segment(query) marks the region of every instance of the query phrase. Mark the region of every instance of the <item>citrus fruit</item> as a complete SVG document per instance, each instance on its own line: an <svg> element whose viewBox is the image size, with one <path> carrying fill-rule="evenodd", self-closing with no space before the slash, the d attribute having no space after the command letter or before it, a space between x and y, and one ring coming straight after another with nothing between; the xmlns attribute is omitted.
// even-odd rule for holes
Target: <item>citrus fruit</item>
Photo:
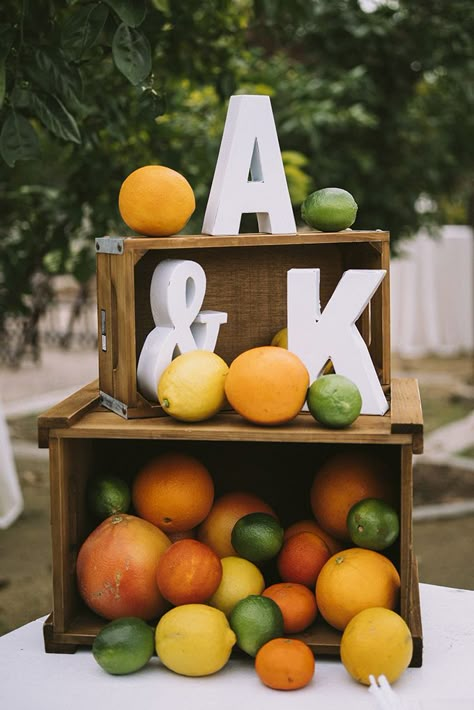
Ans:
<svg viewBox="0 0 474 710"><path fill-rule="evenodd" d="M263 346L244 351L231 363L225 384L225 392L230 405L244 418L254 423L264 425L276 425L285 423L295 418L304 404L309 383L309 374L304 364L295 354L281 347Z"/></svg>
<svg viewBox="0 0 474 710"><path fill-rule="evenodd" d="M231 541L232 530L239 519L251 512L260 512L269 514L276 517L275 513L269 505L257 496L251 493L238 491L225 494L216 500L209 514L198 529L198 539L211 547L219 557L235 556L236 552Z"/></svg>
<svg viewBox="0 0 474 710"><path fill-rule="evenodd" d="M285 529L284 536L284 541L296 534L300 532L310 532L319 536L327 545L331 554L343 549L341 542L327 533L315 520L308 519L304 519L291 524Z"/></svg>
<svg viewBox="0 0 474 710"><path fill-rule="evenodd" d="M255 669L261 681L270 688L278 690L294 690L305 687L314 678L315 662L313 654L308 645L298 639L277 638L271 640L261 647L257 653L255 661Z"/></svg>
<svg viewBox="0 0 474 710"><path fill-rule="evenodd" d="M196 458L188 454L176 451L164 453L147 463L137 474L132 485L132 495L133 503L138 515L164 530L172 532L189 530L197 525L208 515L214 501L214 486L212 478L206 467Z"/></svg>
<svg viewBox="0 0 474 710"><path fill-rule="evenodd" d="M277 331L273 337L270 343L271 347L272 346L280 347L288 349L288 328L284 327ZM326 375L334 372L334 369L331 360L328 360L323 369L322 374Z"/></svg>
<svg viewBox="0 0 474 710"><path fill-rule="evenodd" d="M154 653L154 630L144 620L134 617L124 617L110 622L99 632L94 640L92 648L93 657L104 670L111 674L120 675L132 673L140 669L146 665Z"/></svg>
<svg viewBox="0 0 474 710"><path fill-rule="evenodd" d="M244 598L250 595L260 595L264 589L265 583L262 573L255 564L245 559L233 556L229 556L221 559L222 569L222 576L221 581L216 591L208 600L208 604L222 611L228 618L237 603Z"/></svg>
<svg viewBox="0 0 474 710"><path fill-rule="evenodd" d="M307 402L310 413L320 423L330 428L345 428L354 422L360 414L362 405L362 398L358 388L351 380L341 375L333 374L319 376L309 387L307 395Z"/></svg>
<svg viewBox="0 0 474 710"><path fill-rule="evenodd" d="M241 557L257 563L269 560L276 556L282 547L284 531L278 522L273 516L266 513L255 512L247 514L238 520L232 531L231 538L231 542L234 548Z"/></svg>
<svg viewBox="0 0 474 710"><path fill-rule="evenodd" d="M156 565L161 556L171 544L166 535L158 528L150 523L135 516L124 514L117 514L108 518L92 531L81 546L77 559L76 569L79 592L85 602L94 612L107 619L114 619L126 616L134 616L147 620L155 618L164 610L166 605L156 583Z"/></svg>
<svg viewBox="0 0 474 710"><path fill-rule="evenodd" d="M301 210L302 219L309 225L318 230L325 231L339 231L348 228L354 223L357 214L358 206L352 195L347 191L340 188L328 187L316 191L307 196L302 205Z"/></svg>
<svg viewBox="0 0 474 710"><path fill-rule="evenodd" d="M193 350L177 356L164 371L158 383L158 400L165 412L178 420L189 422L203 421L212 417L219 412L225 402L224 385L228 370L227 364L214 352L202 350Z"/></svg>
<svg viewBox="0 0 474 710"><path fill-rule="evenodd" d="M176 542L183 539L196 539L197 533L197 527L192 529L183 531L168 532L166 533L172 543Z"/></svg>
<svg viewBox="0 0 474 710"><path fill-rule="evenodd" d="M391 684L395 682L407 668L412 658L413 644L411 633L403 618L393 611L384 608L376 607L366 609L355 615L346 627L341 639L340 651L342 663L350 675L357 681L366 685L370 685L370 674L376 678L383 674Z"/></svg>
<svg viewBox="0 0 474 710"><path fill-rule="evenodd" d="M158 588L163 596L174 605L206 602L216 590L222 578L222 567L220 559L210 548L197 540L189 539L183 539L172 544L159 559L156 572Z"/></svg>
<svg viewBox="0 0 474 710"><path fill-rule="evenodd" d="M309 532L302 532L294 535L285 541L277 559L278 572L283 581L298 583L313 588L323 566L331 556L328 546L319 536Z"/></svg>
<svg viewBox="0 0 474 710"><path fill-rule="evenodd" d="M258 595L249 595L236 604L230 616L229 621L231 628L235 632L239 648L251 656L255 656L260 647L268 641L283 634L283 618L280 608L272 599Z"/></svg>
<svg viewBox="0 0 474 710"><path fill-rule="evenodd" d="M122 183L119 194L118 203L121 216L125 223L133 230L146 236L158 237L176 234L185 226L195 209L195 200L193 191L189 183L183 175L167 167L159 165L148 165L139 168L132 172Z"/></svg>
<svg viewBox="0 0 474 710"><path fill-rule="evenodd" d="M352 542L361 547L379 551L384 549L393 544L399 535L400 526L397 511L390 505L384 501L376 498L367 498L355 504L348 512L347 525Z"/></svg>
<svg viewBox="0 0 474 710"><path fill-rule="evenodd" d="M162 616L156 628L155 637L156 652L161 662L169 669L179 674L189 676L204 676L212 674L220 670L227 662L236 640L236 636L230 627L224 614L219 610L203 604L186 604L172 609Z"/></svg>
<svg viewBox="0 0 474 710"><path fill-rule="evenodd" d="M98 520L102 520L116 513L126 513L129 509L131 501L131 496L128 484L122 479L116 476L110 475L101 475L93 477L89 480L87 488L87 504L90 511Z"/></svg>
<svg viewBox="0 0 474 710"><path fill-rule="evenodd" d="M277 331L270 342L271 347L272 346L280 347L288 349L288 327L284 327Z"/></svg>
<svg viewBox="0 0 474 710"><path fill-rule="evenodd" d="M347 528L347 516L351 507L362 499L370 497L379 498L392 504L395 494L394 481L392 472L385 462L367 450L363 451L352 447L335 454L326 461L315 474L310 493L310 500L313 513L318 523L332 536L342 540L351 540Z"/></svg>
<svg viewBox="0 0 474 710"><path fill-rule="evenodd" d="M264 590L262 595L270 598L277 603L282 613L284 625L284 633L289 634L299 633L309 627L313 622L317 615L317 606L314 593L307 587L299 583L283 582L274 584Z"/></svg>
<svg viewBox="0 0 474 710"><path fill-rule="evenodd" d="M378 606L393 610L398 605L400 588L400 576L392 562L380 553L362 548L352 548L338 552L332 556L323 567L316 582L316 599L319 610L326 621L341 631L357 613L367 608Z"/></svg>

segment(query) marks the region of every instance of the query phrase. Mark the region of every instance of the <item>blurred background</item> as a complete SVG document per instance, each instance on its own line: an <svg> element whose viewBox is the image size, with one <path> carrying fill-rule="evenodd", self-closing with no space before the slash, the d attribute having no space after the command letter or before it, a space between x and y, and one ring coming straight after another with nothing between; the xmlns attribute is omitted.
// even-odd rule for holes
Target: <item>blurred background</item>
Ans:
<svg viewBox="0 0 474 710"><path fill-rule="evenodd" d="M307 194L322 187L337 186L352 192L360 208L354 228L390 230L392 250L391 286L393 374L419 378L425 419L425 453L415 459L415 545L422 582L474 589L472 546L474 539L474 291L473 280L474 168L474 4L468 0L410 2L406 0L192 0L182 4L164 0L45 1L27 2L3 0L0 16L0 464L10 485L4 496L0 534L0 634L51 611L48 453L36 447L36 416L97 376L94 237L130 233L118 214L117 197L122 180L137 167L155 162L166 165L184 174L196 192L197 208L185 231L199 234L219 148L229 95L236 93L270 94L295 216L301 226L299 209ZM242 231L255 231L255 219L243 220Z"/></svg>

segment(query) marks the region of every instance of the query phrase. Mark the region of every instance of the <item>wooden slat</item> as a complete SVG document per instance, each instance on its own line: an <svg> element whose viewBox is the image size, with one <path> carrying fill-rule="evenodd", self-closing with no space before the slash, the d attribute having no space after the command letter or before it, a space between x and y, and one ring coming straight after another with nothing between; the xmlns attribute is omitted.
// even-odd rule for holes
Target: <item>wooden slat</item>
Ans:
<svg viewBox="0 0 474 710"><path fill-rule="evenodd" d="M391 430L394 434L403 433L411 433L413 437L413 453L420 454L423 452L423 416L419 389L417 380L412 378L392 379L391 400Z"/></svg>
<svg viewBox="0 0 474 710"><path fill-rule="evenodd" d="M401 595L400 601L401 613L404 618L408 618L411 601L412 567L414 555L413 548L413 532L412 528L413 498L413 480L412 457L412 450L410 445L401 447L401 461L400 488L401 492L400 519L400 561Z"/></svg>
<svg viewBox="0 0 474 710"><path fill-rule="evenodd" d="M99 400L98 379L90 383L48 410L38 418L38 444L40 448L48 448L49 432L52 428L61 429L69 427L77 421L86 413L97 406Z"/></svg>
<svg viewBox="0 0 474 710"><path fill-rule="evenodd" d="M113 365L114 355L113 322L113 310L112 287L110 272L111 264L111 254L97 254L97 298L98 320L98 351L99 377L102 389L112 395L113 389ZM105 339L102 338L102 313L105 320Z"/></svg>
<svg viewBox="0 0 474 710"><path fill-rule="evenodd" d="M372 241L376 243L389 241L389 233L385 231L371 230L344 230L337 232L300 232L296 234L268 234L260 233L212 236L208 235L178 235L170 237L155 238L132 237L124 239L124 253L129 251L157 249L206 248L248 246L282 245L287 244L295 245L300 244L316 244L362 242Z"/></svg>
<svg viewBox="0 0 474 710"><path fill-rule="evenodd" d="M113 290L115 305L113 316L114 359L113 368L113 396L120 401L131 407L137 406L137 390L136 371L137 367L136 352L135 297L134 262L133 253L129 252L115 257L111 262L111 269L110 276ZM101 390L106 391L103 387L101 382Z"/></svg>

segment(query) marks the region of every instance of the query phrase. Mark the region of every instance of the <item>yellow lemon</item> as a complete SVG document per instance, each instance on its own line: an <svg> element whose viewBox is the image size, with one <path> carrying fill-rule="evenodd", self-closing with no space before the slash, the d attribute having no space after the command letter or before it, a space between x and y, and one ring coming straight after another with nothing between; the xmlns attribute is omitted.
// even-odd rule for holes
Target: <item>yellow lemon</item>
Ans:
<svg viewBox="0 0 474 710"><path fill-rule="evenodd" d="M219 610L203 604L188 604L175 607L162 616L156 628L155 637L155 645L157 654L161 662L169 669L179 674L189 676L204 676L212 674L220 670L228 661L232 648L236 641L236 637L223 613Z"/></svg>
<svg viewBox="0 0 474 710"><path fill-rule="evenodd" d="M265 587L265 582L262 574L256 565L245 559L234 556L221 558L222 568L222 576L220 584L213 596L208 600L208 604L221 610L228 618L237 603L242 599L250 595L260 595Z"/></svg>
<svg viewBox="0 0 474 710"><path fill-rule="evenodd" d="M194 350L180 355L173 360L163 373L158 384L158 400L166 413L179 420L189 422L195 422L205 420L215 415L222 407L225 401L224 385L229 368L223 359L213 352L202 350Z"/></svg>
<svg viewBox="0 0 474 710"><path fill-rule="evenodd" d="M407 668L412 658L413 646L412 638L409 628L401 616L389 609L378 607L372 607L364 610L355 615L345 628L341 641L340 652L342 661L347 671L354 679L363 684L370 685L369 675L373 675L376 679L380 675L385 675L390 684L395 682Z"/></svg>
<svg viewBox="0 0 474 710"><path fill-rule="evenodd" d="M288 328L284 327L277 331L273 337L270 343L271 346L281 347L287 349L288 349ZM330 359L329 358L320 374L325 375L334 373L334 368Z"/></svg>

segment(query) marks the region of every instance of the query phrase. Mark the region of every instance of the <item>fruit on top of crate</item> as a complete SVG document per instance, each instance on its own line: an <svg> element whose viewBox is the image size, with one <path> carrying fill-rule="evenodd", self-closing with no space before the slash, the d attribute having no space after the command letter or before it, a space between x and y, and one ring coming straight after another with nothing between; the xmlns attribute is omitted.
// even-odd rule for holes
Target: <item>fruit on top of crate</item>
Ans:
<svg viewBox="0 0 474 710"><path fill-rule="evenodd" d="M125 223L134 231L145 236L158 237L173 235L183 229L195 209L195 199L193 189L185 177L176 171L168 167L160 165L148 165L135 169L123 182L120 189L118 201L120 214Z"/></svg>

